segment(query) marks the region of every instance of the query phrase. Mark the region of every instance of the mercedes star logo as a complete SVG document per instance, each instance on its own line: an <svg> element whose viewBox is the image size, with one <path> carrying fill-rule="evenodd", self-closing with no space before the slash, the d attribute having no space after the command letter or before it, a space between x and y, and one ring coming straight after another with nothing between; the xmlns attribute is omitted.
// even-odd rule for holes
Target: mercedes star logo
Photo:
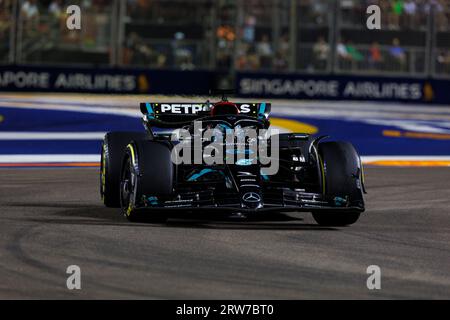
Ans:
<svg viewBox="0 0 450 320"><path fill-rule="evenodd" d="M248 192L243 195L242 199L247 202L260 202L261 200L261 198L259 194L254 192Z"/></svg>

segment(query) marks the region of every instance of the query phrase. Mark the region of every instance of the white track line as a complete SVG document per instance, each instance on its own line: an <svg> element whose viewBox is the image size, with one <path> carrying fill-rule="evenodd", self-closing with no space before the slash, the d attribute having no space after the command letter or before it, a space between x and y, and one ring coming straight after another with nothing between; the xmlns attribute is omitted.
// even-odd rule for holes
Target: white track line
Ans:
<svg viewBox="0 0 450 320"><path fill-rule="evenodd" d="M106 133L104 132L0 132L0 140L102 140Z"/></svg>
<svg viewBox="0 0 450 320"><path fill-rule="evenodd" d="M18 103L2 102L0 105L0 111L2 107L12 108L29 109L42 110L65 111L70 111L87 113L100 114L119 115L133 117L138 118L143 117L139 109L139 106L133 109L128 109L121 107L97 107L81 106L65 105L46 103L37 104L35 103Z"/></svg>
<svg viewBox="0 0 450 320"><path fill-rule="evenodd" d="M197 102L203 102L212 97L192 96L172 96L150 95L118 95L110 94L106 95L96 94L50 94L44 93L23 95L25 94L2 93L0 96L0 102L27 103L44 104L48 103L55 104L62 102L65 104L84 105L88 106L92 104L99 105L130 108L134 109L139 107L140 102L154 101L163 102L184 102L188 101ZM290 106L295 108L302 107L310 109L322 108L353 109L360 110L364 109L377 110L381 110L389 112L395 111L433 113L445 113L450 114L450 105L443 105L439 106L416 103L373 102L371 101L351 101L301 100L277 99L253 98L237 98L233 100L240 102L245 102L264 101L271 102L273 106Z"/></svg>
<svg viewBox="0 0 450 320"><path fill-rule="evenodd" d="M4 140L8 141L29 140L80 140L103 140L106 132L21 132L5 131L0 133L0 141ZM281 133L287 133L292 132L285 128L278 126L272 126L271 129L277 129Z"/></svg>
<svg viewBox="0 0 450 320"><path fill-rule="evenodd" d="M31 155L18 154L14 155L0 155L0 163L49 163L72 162L100 162L100 154L62 154L44 155L46 154L38 155Z"/></svg>
<svg viewBox="0 0 450 320"><path fill-rule="evenodd" d="M272 113L274 116L278 115L312 117L349 119L360 118L414 119L419 120L450 120L450 108L444 106L440 107L424 106L412 106L399 104L346 101L339 102L327 101L282 101L272 100ZM81 103L78 101L73 101L73 103L63 104L57 102L56 99L48 99L47 101L40 99L11 99L5 98L0 95L0 103L2 107L68 111L84 112L102 114L120 115L134 117L141 117L139 110L139 102L147 100L154 100L143 97L125 101L117 101L109 97L102 99L86 99ZM189 98L180 99L184 101L202 101L197 98ZM169 96L166 98L159 98L161 102L171 100ZM247 99L238 99L239 101L246 102ZM173 102L181 100L174 98ZM97 104L91 107L89 103ZM250 101L255 101L259 99L253 99Z"/></svg>

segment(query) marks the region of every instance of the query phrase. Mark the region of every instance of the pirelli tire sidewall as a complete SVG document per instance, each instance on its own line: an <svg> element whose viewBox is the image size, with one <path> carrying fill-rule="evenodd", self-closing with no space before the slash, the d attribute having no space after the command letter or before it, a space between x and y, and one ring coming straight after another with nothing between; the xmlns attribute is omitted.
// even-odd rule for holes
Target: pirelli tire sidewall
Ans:
<svg viewBox="0 0 450 320"><path fill-rule="evenodd" d="M145 204L145 199L149 197L162 197L167 196L173 193L174 170L174 166L171 160L171 148L169 143L156 141L133 141L126 146L125 153L122 164L122 177L126 166L130 166L133 175L135 176L132 187L132 198L129 203L121 203L122 213L130 219L133 215L136 216L136 209L142 208ZM121 194L119 199L123 199Z"/></svg>
<svg viewBox="0 0 450 320"><path fill-rule="evenodd" d="M110 132L106 134L102 144L101 152L100 175L100 193L102 200L107 207L120 208L120 182L122 163L126 147L132 140L136 141L149 138L146 133L136 132Z"/></svg>
<svg viewBox="0 0 450 320"><path fill-rule="evenodd" d="M345 142L325 142L319 144L319 151L320 161L323 183L323 194L329 198L349 198L350 202L350 206L357 206L364 210L363 187L363 176L361 160L357 152L351 143ZM326 226L344 226L354 224L359 218L360 212L341 210L332 210L329 212L321 211L313 212L313 217L319 225Z"/></svg>
<svg viewBox="0 0 450 320"><path fill-rule="evenodd" d="M363 197L363 189L362 185L363 181L362 173L362 164L359 156L353 145L348 142L336 141L338 142L325 142L319 144L319 154L323 165L324 181L324 190L326 195L333 196L344 197L349 196L352 206L364 206Z"/></svg>

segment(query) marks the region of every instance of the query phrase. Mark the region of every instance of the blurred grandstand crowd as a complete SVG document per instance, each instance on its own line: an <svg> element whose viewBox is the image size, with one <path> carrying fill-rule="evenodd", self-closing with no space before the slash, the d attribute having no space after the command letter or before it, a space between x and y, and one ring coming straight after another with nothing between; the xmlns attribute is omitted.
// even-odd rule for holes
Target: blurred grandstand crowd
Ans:
<svg viewBox="0 0 450 320"><path fill-rule="evenodd" d="M450 0L210 0L114 0L0 0L0 60L1 64L16 63L103 65L110 65L157 68L236 70L326 73L331 72L444 76L450 76ZM66 28L66 5L78 4L82 10L82 31L72 32ZM381 30L369 31L366 26L366 8L373 4L380 6L382 19Z"/></svg>

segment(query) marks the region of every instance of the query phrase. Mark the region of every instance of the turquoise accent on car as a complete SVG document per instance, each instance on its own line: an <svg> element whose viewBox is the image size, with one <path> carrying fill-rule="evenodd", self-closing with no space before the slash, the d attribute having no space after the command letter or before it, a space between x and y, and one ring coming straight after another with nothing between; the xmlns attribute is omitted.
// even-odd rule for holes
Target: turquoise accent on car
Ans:
<svg viewBox="0 0 450 320"><path fill-rule="evenodd" d="M237 149L232 149L228 150L227 148L226 153L227 154L252 154L256 153L252 150L248 149L243 150L243 151L236 148Z"/></svg>
<svg viewBox="0 0 450 320"><path fill-rule="evenodd" d="M151 103L146 103L146 106L148 113L147 117L150 119L154 119L155 118L155 114L152 106Z"/></svg>
<svg viewBox="0 0 450 320"><path fill-rule="evenodd" d="M231 130L233 129L229 126L225 124L219 124L215 127L218 128L220 128L228 130L231 129Z"/></svg>
<svg viewBox="0 0 450 320"><path fill-rule="evenodd" d="M243 166L247 166L252 165L252 159L238 159L240 160L236 161L236 165Z"/></svg>
<svg viewBox="0 0 450 320"><path fill-rule="evenodd" d="M342 206L346 205L347 201L346 199L339 197L335 197L334 200L336 206Z"/></svg>
<svg viewBox="0 0 450 320"><path fill-rule="evenodd" d="M147 201L149 201L150 205L158 205L158 198L154 196L150 197L149 198L148 196Z"/></svg>
<svg viewBox="0 0 450 320"><path fill-rule="evenodd" d="M264 114L266 110L266 102L265 104L264 102L260 104L258 113L258 117L261 118L265 118L265 114Z"/></svg>
<svg viewBox="0 0 450 320"><path fill-rule="evenodd" d="M209 169L204 169L202 170L198 173L197 174L193 174L192 176L188 178L188 181L195 181L199 178L205 174L210 173L215 171L217 170Z"/></svg>

